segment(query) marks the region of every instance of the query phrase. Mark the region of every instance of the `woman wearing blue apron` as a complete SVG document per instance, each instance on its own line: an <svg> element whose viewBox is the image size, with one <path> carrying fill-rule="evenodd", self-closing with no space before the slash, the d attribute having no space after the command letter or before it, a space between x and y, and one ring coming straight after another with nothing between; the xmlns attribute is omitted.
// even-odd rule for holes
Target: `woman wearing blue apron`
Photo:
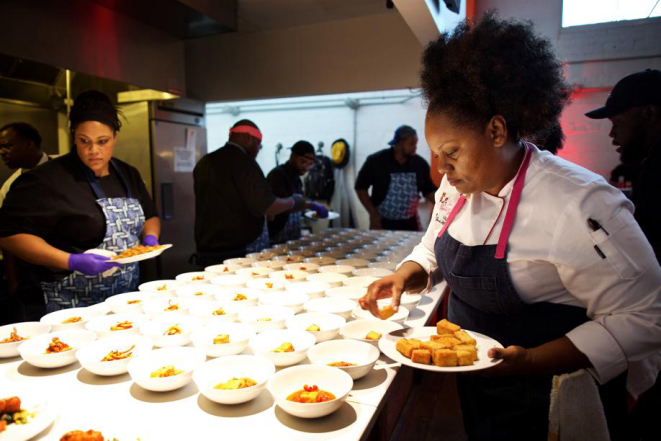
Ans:
<svg viewBox="0 0 661 441"><path fill-rule="evenodd" d="M70 114L71 133L76 147L74 151L28 173L15 183L0 214L0 244L31 265L31 269L40 278L42 291L25 300L28 319L38 319L40 314L70 307L87 306L104 301L107 297L136 289L139 282L138 264L122 265L110 262L108 257L84 252L90 249L101 249L118 253L142 243L146 245L158 245L160 225L155 209L138 171L124 162L112 158L114 146L121 126L117 111L106 95L96 91L87 91L77 98Z"/></svg>
<svg viewBox="0 0 661 441"><path fill-rule="evenodd" d="M425 135L443 176L430 226L422 240L393 275L372 283L360 305L378 315L376 299L391 297L397 306L402 292L429 289L433 280L444 279L450 288L447 319L466 329L482 333L500 342L505 349L490 349L487 356L504 362L473 375L458 375L458 388L467 435L470 440L547 439L552 375L587 369L597 383L611 439L626 439L627 391L634 398L652 385L657 375L661 345L661 270L647 241L632 216L633 206L600 176L519 140L539 132L558 117L568 98L561 67L544 40L534 34L531 25L502 21L489 13L471 28L461 24L453 34L442 36L425 50L422 83L429 105L425 125ZM481 90L480 101L467 98L467 92ZM529 65L509 65L520 58Z"/></svg>

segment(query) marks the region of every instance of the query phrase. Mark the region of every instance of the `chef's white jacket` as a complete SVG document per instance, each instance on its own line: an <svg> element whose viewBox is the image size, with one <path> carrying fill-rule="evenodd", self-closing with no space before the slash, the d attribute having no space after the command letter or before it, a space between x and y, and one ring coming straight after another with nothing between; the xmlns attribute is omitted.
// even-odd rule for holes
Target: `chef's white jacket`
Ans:
<svg viewBox="0 0 661 441"><path fill-rule="evenodd" d="M567 337L592 363L591 374L602 384L629 368L627 387L634 398L653 385L661 366L661 269L649 244L633 216L634 206L619 190L611 186L600 176L560 158L534 148L508 244L507 260L514 285L524 303L548 302L585 307L591 320L567 333ZM513 185L513 179L495 197L484 192L468 195L464 206L445 232L464 245L495 245L499 237ZM444 178L435 196L436 202L429 227L421 242L404 261L415 261L430 275L437 267L433 249L436 238L460 195ZM598 221L604 230L592 231L587 222L588 217ZM600 257L594 245L599 247L605 258Z"/></svg>

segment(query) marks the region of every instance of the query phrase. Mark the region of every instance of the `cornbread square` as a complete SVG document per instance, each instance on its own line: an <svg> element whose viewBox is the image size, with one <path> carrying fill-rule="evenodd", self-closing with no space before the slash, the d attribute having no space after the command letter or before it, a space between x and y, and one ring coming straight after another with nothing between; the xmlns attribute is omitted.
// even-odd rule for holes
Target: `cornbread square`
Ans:
<svg viewBox="0 0 661 441"><path fill-rule="evenodd" d="M396 311L393 309L392 305L387 305L379 309L379 313L381 320L385 320L394 315Z"/></svg>
<svg viewBox="0 0 661 441"><path fill-rule="evenodd" d="M430 338L432 340L438 340L442 338L452 337L455 338L455 335L453 334L443 334L439 335L431 335Z"/></svg>
<svg viewBox="0 0 661 441"><path fill-rule="evenodd" d="M457 325L452 323L445 319L444 319L437 323L437 334L441 335L442 334L453 334L456 332L461 330L461 327Z"/></svg>
<svg viewBox="0 0 661 441"><path fill-rule="evenodd" d="M422 341L415 339L404 339L404 338L397 341L396 345L396 349L403 355L408 358L411 358L411 354L413 350L421 348Z"/></svg>
<svg viewBox="0 0 661 441"><path fill-rule="evenodd" d="M459 351L465 351L470 352L472 357L474 361L478 359L477 350L475 346L469 345L458 345L454 347L454 350Z"/></svg>
<svg viewBox="0 0 661 441"><path fill-rule="evenodd" d="M446 345L445 345L438 341L433 341L429 340L431 341L426 341L421 344L421 349L426 349L432 351L436 349L447 349Z"/></svg>
<svg viewBox="0 0 661 441"><path fill-rule="evenodd" d="M382 336L382 334L374 331L370 331L366 336L365 339L370 340L379 340Z"/></svg>
<svg viewBox="0 0 661 441"><path fill-rule="evenodd" d="M456 353L458 366L469 366L473 364L473 358L472 354L468 351L462 350L457 350Z"/></svg>
<svg viewBox="0 0 661 441"><path fill-rule="evenodd" d="M427 364L427 365L431 364L431 351L424 349L416 349L418 350L413 350L411 356L411 361L418 363Z"/></svg>
<svg viewBox="0 0 661 441"><path fill-rule="evenodd" d="M456 352L452 350L446 349L436 349L432 351L432 356L434 365L441 367L456 367L458 362Z"/></svg>
<svg viewBox="0 0 661 441"><path fill-rule="evenodd" d="M444 337L437 340L435 341L443 345L450 349L458 345L463 344L460 340L454 337Z"/></svg>
<svg viewBox="0 0 661 441"><path fill-rule="evenodd" d="M454 333L454 336L462 342L462 344L476 345L476 340L470 336L467 332L466 332L462 330Z"/></svg>

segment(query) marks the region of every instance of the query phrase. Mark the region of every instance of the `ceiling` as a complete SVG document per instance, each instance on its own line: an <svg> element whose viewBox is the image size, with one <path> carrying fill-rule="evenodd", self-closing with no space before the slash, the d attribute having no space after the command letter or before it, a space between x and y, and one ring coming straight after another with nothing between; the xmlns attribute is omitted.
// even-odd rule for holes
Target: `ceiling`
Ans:
<svg viewBox="0 0 661 441"><path fill-rule="evenodd" d="M385 13L395 13L396 9L386 9L386 0L239 0L238 15L238 31L242 33L247 32L252 32L320 23L362 17Z"/></svg>

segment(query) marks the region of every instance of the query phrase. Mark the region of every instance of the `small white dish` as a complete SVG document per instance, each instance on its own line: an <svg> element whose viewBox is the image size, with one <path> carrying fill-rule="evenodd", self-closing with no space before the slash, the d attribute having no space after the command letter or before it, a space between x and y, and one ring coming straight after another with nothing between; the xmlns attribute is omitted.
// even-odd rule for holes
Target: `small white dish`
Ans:
<svg viewBox="0 0 661 441"><path fill-rule="evenodd" d="M256 333L254 327L250 325L239 323L210 323L194 332L191 337L194 346L202 350L210 357L217 357L240 354L248 345L249 341ZM214 343L214 338L221 335L228 335L229 343Z"/></svg>
<svg viewBox="0 0 661 441"><path fill-rule="evenodd" d="M316 253L317 258L318 257L331 257L337 259L335 260L344 258L346 254L346 250L335 250L333 251L324 251Z"/></svg>
<svg viewBox="0 0 661 441"><path fill-rule="evenodd" d="M70 330L57 331L39 335L29 339L18 347L18 352L24 360L35 367L44 368L54 368L66 366L76 362L76 352L81 348L90 343L96 339L96 333L85 330L76 329ZM56 353L46 353L47 349L52 342L54 338L58 338L62 343L69 345L72 349Z"/></svg>
<svg viewBox="0 0 661 441"><path fill-rule="evenodd" d="M290 282L286 280L278 280L268 278L270 279L256 279L248 281L246 284L247 288L258 289L264 291L284 291L285 288Z"/></svg>
<svg viewBox="0 0 661 441"><path fill-rule="evenodd" d="M297 255L284 255L280 256L275 256L272 260L284 262L284 264L294 263L298 263L303 261L305 258L305 256Z"/></svg>
<svg viewBox="0 0 661 441"><path fill-rule="evenodd" d="M198 329L202 327L202 323L196 317L184 316L178 317L164 317L156 318L143 324L140 329L141 333L152 340L155 346L161 347L184 346L191 342L191 334Z"/></svg>
<svg viewBox="0 0 661 441"><path fill-rule="evenodd" d="M316 345L308 351L308 357L312 365L318 365L327 366L329 363L342 362L355 364L355 366L331 366L342 370L350 375L354 381L365 376L372 370L380 355L380 350L374 345L355 340L349 340L345 339L328 341Z"/></svg>
<svg viewBox="0 0 661 441"><path fill-rule="evenodd" d="M359 286L341 286L337 287L331 288L326 291L326 296L328 297L347 298L352 300L357 301L367 293L367 288Z"/></svg>
<svg viewBox="0 0 661 441"><path fill-rule="evenodd" d="M258 279L265 278L269 277L269 274L275 271L274 269L265 267L250 267L246 268L242 268L235 271L236 274L240 276L246 277L250 279Z"/></svg>
<svg viewBox="0 0 661 441"><path fill-rule="evenodd" d="M324 313L301 313L287 319L285 324L288 329L308 332L314 336L317 343L329 340L335 338L338 334L341 328L347 322L344 318L336 314ZM320 331L311 331L307 329L313 325L320 327Z"/></svg>
<svg viewBox="0 0 661 441"><path fill-rule="evenodd" d="M323 282L302 282L298 283L290 284L285 287L285 290L291 292L299 292L308 295L310 299L315 298L324 297L327 290L331 288L330 284Z"/></svg>
<svg viewBox="0 0 661 441"><path fill-rule="evenodd" d="M156 293L158 297L174 297L176 294L176 288L180 286L184 285L184 283L176 280L169 279L167 280L158 280L141 284L138 288L140 291L144 291Z"/></svg>
<svg viewBox="0 0 661 441"><path fill-rule="evenodd" d="M203 323L219 323L223 322L230 323L235 322L238 318L238 311L242 308L234 304L236 302L226 302L215 300L198 301L190 307L189 312L190 315L197 318L202 319Z"/></svg>
<svg viewBox="0 0 661 441"><path fill-rule="evenodd" d="M223 292L223 288L219 286L210 284L187 284L176 289L176 297L198 300L214 300L217 293Z"/></svg>
<svg viewBox="0 0 661 441"><path fill-rule="evenodd" d="M145 291L137 291L135 292L130 292L116 295L108 298L105 302L113 313L118 314L129 312L142 313L142 303L156 297L156 293Z"/></svg>
<svg viewBox="0 0 661 441"><path fill-rule="evenodd" d="M396 322L373 318L371 319L361 319L348 322L341 328L340 335L345 339L351 339L371 344L376 348L378 348L378 343L380 339L375 340L367 339L366 337L369 332L376 332L381 334L381 338L385 338L385 335L396 330L403 329L403 325Z"/></svg>
<svg viewBox="0 0 661 441"><path fill-rule="evenodd" d="M310 300L304 304L304 308L307 312L324 313L337 314L345 319L349 319L353 310L357 307L357 302L349 299L341 298L331 298L326 297L322 298L318 298Z"/></svg>
<svg viewBox="0 0 661 441"><path fill-rule="evenodd" d="M362 287L366 288L374 282L380 280L376 277L366 276L361 277L350 277L342 281L343 285L348 286L358 287Z"/></svg>
<svg viewBox="0 0 661 441"><path fill-rule="evenodd" d="M398 264L398 262L371 262L368 267L371 268L381 268L390 270L394 272L395 271Z"/></svg>
<svg viewBox="0 0 661 441"><path fill-rule="evenodd" d="M400 324L404 324L409 314L409 310L404 307L400 307L396 313L387 319L381 321L392 321ZM381 320L377 317L374 317L370 311L362 309L359 305L353 311L353 316L357 319L370 319Z"/></svg>
<svg viewBox="0 0 661 441"><path fill-rule="evenodd" d="M261 333L251 338L249 345L255 355L268 359L278 367L291 366L300 362L306 357L308 351L316 342L315 337L308 332L295 330L282 329L272 330ZM275 352L283 343L290 343L294 350L290 352Z"/></svg>
<svg viewBox="0 0 661 441"><path fill-rule="evenodd" d="M300 262L302 263L294 263L288 264L283 266L284 270L295 271L304 271L308 273L316 273L320 265L313 263Z"/></svg>
<svg viewBox="0 0 661 441"><path fill-rule="evenodd" d="M285 321L290 317L294 316L293 310L289 308L281 306L257 306L255 307L242 309L239 313L239 322L253 326L258 333L271 330L282 329L285 327Z"/></svg>
<svg viewBox="0 0 661 441"><path fill-rule="evenodd" d="M205 267L204 270L206 272L214 273L218 275L228 275L233 274L239 269L245 268L245 265L233 264L220 264L218 265L213 265Z"/></svg>
<svg viewBox="0 0 661 441"><path fill-rule="evenodd" d="M245 287L247 282L251 280L250 277L235 274L231 275L222 275L211 278L210 283L214 285L220 286L227 289L239 289Z"/></svg>
<svg viewBox="0 0 661 441"><path fill-rule="evenodd" d="M356 268L352 266L346 265L330 265L326 266L319 267L318 273L336 273L345 275L350 276Z"/></svg>
<svg viewBox="0 0 661 441"><path fill-rule="evenodd" d="M275 373L275 365L269 360L252 355L235 355L216 359L207 362L194 372L193 379L201 394L210 400L220 404L230 405L243 403L252 400L258 396ZM257 383L252 386L238 389L226 390L215 387L220 384L236 378L249 378Z"/></svg>
<svg viewBox="0 0 661 441"><path fill-rule="evenodd" d="M218 274L210 272L200 271L195 272L189 272L180 274L175 277L175 280L189 284L208 284L211 279L218 276Z"/></svg>
<svg viewBox="0 0 661 441"><path fill-rule="evenodd" d="M259 297L262 295L263 291L258 289L246 288L231 289L226 289L216 295L216 300L225 304L231 304L238 308L252 307L257 305Z"/></svg>
<svg viewBox="0 0 661 441"><path fill-rule="evenodd" d="M257 262L257 259L245 257L241 258L233 258L224 260L223 263L224 264L228 265L233 264L245 266L250 266L252 263Z"/></svg>
<svg viewBox="0 0 661 441"><path fill-rule="evenodd" d="M275 270L281 270L287 263L288 262L284 261L266 260L268 261L260 261L252 263L250 266L256 268L262 268L260 267L269 268Z"/></svg>
<svg viewBox="0 0 661 441"><path fill-rule="evenodd" d="M97 317L105 315L100 311L91 310L87 307L79 307L77 308L68 308L52 312L43 316L40 320L40 322L50 326L52 332L63 330L84 329L87 322ZM70 323L64 323L68 321Z"/></svg>
<svg viewBox="0 0 661 441"><path fill-rule="evenodd" d="M346 275L338 273L320 272L315 274L311 274L307 276L307 281L314 282L320 282L327 283L331 285L331 287L338 286L342 286L342 281L348 277ZM320 270L324 268L325 267L321 267Z"/></svg>
<svg viewBox="0 0 661 441"><path fill-rule="evenodd" d="M170 316L179 316L186 315L191 304L191 299L183 298L157 298L148 300L143 303L143 311L151 318Z"/></svg>
<svg viewBox="0 0 661 441"><path fill-rule="evenodd" d="M140 327L144 323L150 318L146 315L141 313L131 312L114 314L93 319L86 324L86 329L95 333L98 338L129 334L138 334Z"/></svg>
<svg viewBox="0 0 661 441"><path fill-rule="evenodd" d="M153 345L152 341L148 337L132 334L124 334L100 339L92 342L82 348L76 353L76 357L83 367L93 374L104 376L113 376L123 374L127 372L127 365L131 360L151 351ZM124 352L131 355L130 357L109 361L101 361L111 353L111 351Z"/></svg>
<svg viewBox="0 0 661 441"><path fill-rule="evenodd" d="M291 415L303 418L316 418L328 415L339 409L353 387L353 381L350 375L339 369L326 366L310 365L301 365L282 370L275 375L269 382L267 386L279 407ZM332 393L336 399L319 403L300 403L287 400L289 395L299 390L303 389L304 385L316 386L321 390Z"/></svg>
<svg viewBox="0 0 661 441"><path fill-rule="evenodd" d="M285 281L291 283L299 281L304 281L310 273L305 271L297 270L283 270L281 271L275 271L269 274L268 277L275 280L280 281Z"/></svg>
<svg viewBox="0 0 661 441"><path fill-rule="evenodd" d="M263 251L260 252L247 254L246 257L249 258L255 259L258 261L262 261L269 260L279 254L277 254L273 252Z"/></svg>
<svg viewBox="0 0 661 441"><path fill-rule="evenodd" d="M355 270L354 270L352 274L357 277L361 277L366 276L380 278L388 276L395 273L391 270L383 268L360 268Z"/></svg>
<svg viewBox="0 0 661 441"><path fill-rule="evenodd" d="M15 357L19 355L18 349L20 345L32 338L50 332L51 326L47 324L39 322L21 322L0 327L0 341L2 340L9 339L12 333L16 328L16 334L24 339L14 342L0 343L0 358L6 358Z"/></svg>
<svg viewBox="0 0 661 441"><path fill-rule="evenodd" d="M308 301L309 297L307 294L287 291L277 291L273 292L266 292L261 295L259 299L259 304L269 306L282 306L290 308L294 313L298 313L302 311L304 303Z"/></svg>
<svg viewBox="0 0 661 441"><path fill-rule="evenodd" d="M422 297L420 294L415 294L403 293L400 298L400 307L404 307L410 311L414 309L420 302ZM381 308L392 303L390 298L385 299L381 299L377 301L377 305Z"/></svg>
<svg viewBox="0 0 661 441"><path fill-rule="evenodd" d="M311 263L316 264L320 266L334 265L337 260L338 259L336 259L332 257L309 257L304 259L303 263Z"/></svg>
<svg viewBox="0 0 661 441"><path fill-rule="evenodd" d="M175 390L183 387L192 381L192 375L194 370L202 366L206 360L206 356L202 350L196 348L184 347L170 347L154 350L140 357L136 358L128 363L128 372L134 382L146 390L157 392L162 392ZM152 373L166 366L171 366L176 370L182 372L175 375L161 378L157 377L151 377Z"/></svg>
<svg viewBox="0 0 661 441"><path fill-rule="evenodd" d="M360 259L354 258L352 259L343 259L338 261L337 264L340 265L347 265L352 266L356 268L367 268L370 263L370 261L365 259Z"/></svg>

